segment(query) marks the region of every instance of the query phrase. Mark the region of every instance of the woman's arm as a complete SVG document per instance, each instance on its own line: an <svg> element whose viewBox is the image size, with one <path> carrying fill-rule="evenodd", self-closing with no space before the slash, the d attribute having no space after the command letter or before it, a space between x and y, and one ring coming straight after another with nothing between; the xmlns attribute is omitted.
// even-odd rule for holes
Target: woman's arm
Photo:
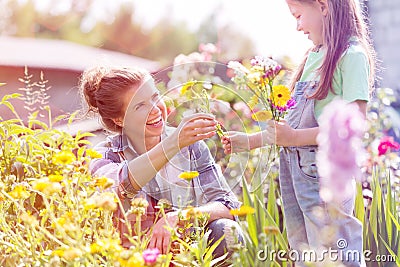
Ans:
<svg viewBox="0 0 400 267"><path fill-rule="evenodd" d="M234 218L230 213L230 209L223 204L223 203L216 201L217 202L213 202L194 208L198 211L205 214L209 214L209 218L208 222L211 222L218 219L224 218L231 219L233 220Z"/></svg>
<svg viewBox="0 0 400 267"><path fill-rule="evenodd" d="M128 162L129 175L130 180L134 188L138 190L147 184L156 174L172 157L176 155L181 148L188 146L200 140L211 137L216 133L215 130L216 123L214 119L211 115L203 114L195 114L185 117L174 132L146 153Z"/></svg>

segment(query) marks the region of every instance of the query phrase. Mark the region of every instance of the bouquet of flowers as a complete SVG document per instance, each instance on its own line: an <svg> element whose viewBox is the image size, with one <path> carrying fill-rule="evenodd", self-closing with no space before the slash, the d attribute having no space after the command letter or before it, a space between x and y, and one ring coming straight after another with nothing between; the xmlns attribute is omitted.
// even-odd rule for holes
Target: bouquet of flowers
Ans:
<svg viewBox="0 0 400 267"><path fill-rule="evenodd" d="M289 109L293 108L296 103L292 97L289 88L283 85L274 85L275 78L278 76L282 68L277 62L269 58L257 56L251 60L251 67L247 68L237 61L230 61L227 66L234 71L235 75L232 79L235 84L237 84L240 89L247 89L251 90L253 94L248 103L247 103L251 110L253 111L252 118L257 121L264 121L272 119L278 121L285 116ZM262 104L262 109L256 112L255 109L258 104Z"/></svg>

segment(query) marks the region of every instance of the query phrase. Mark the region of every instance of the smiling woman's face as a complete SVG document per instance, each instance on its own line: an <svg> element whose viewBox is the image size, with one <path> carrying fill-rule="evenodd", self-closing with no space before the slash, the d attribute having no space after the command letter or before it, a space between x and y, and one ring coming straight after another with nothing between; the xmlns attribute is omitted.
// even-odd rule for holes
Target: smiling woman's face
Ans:
<svg viewBox="0 0 400 267"><path fill-rule="evenodd" d="M133 88L126 93L123 108L125 111L125 116L123 119L123 130L131 139L136 138L148 138L161 136L164 128L167 116L166 106L160 95L159 91L156 87L152 78L148 78L138 89Z"/></svg>

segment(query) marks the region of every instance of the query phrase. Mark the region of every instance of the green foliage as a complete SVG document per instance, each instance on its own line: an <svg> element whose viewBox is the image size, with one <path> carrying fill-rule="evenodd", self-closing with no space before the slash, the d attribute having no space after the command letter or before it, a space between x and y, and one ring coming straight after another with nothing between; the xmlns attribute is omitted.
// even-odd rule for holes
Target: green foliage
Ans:
<svg viewBox="0 0 400 267"><path fill-rule="evenodd" d="M131 213L138 213L132 201L132 208L126 212L122 212L129 232L128 238L133 245L129 248L125 248L121 245L120 232L115 226L115 217L114 212L121 204L117 195L109 190L114 182L106 177L92 177L88 170L88 164L92 160L102 156L91 149L91 143L85 139L94 135L90 133L78 131L75 136L51 127L59 118L52 119L50 108L44 107L49 113L50 122L46 123L36 118L36 111L32 113L25 125L16 112L10 100L24 97L20 94L11 94L3 97L0 104L7 106L17 118L0 122L0 218L0 266L145 266L143 253L146 249L150 236L141 233L140 220L134 225L137 235L132 235L132 228L126 217ZM190 255L190 266L215 266L224 258L214 259L211 255L221 240L217 240L211 247L207 239L209 233L200 230L188 239L174 235L172 239L182 245L176 254L159 255L153 267L169 266L172 260L177 262ZM203 226L207 219L201 219L200 214L190 226ZM75 113L68 118L69 123L74 121ZM25 86L32 86L28 81ZM161 211L161 216L165 216Z"/></svg>

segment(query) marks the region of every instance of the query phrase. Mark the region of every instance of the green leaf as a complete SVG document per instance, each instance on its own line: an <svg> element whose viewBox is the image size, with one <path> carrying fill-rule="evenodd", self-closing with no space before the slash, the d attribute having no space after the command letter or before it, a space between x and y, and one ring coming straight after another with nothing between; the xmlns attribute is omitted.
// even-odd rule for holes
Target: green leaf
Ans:
<svg viewBox="0 0 400 267"><path fill-rule="evenodd" d="M376 178L377 178L377 174L375 172L375 178L372 183L373 197L371 204L371 210L369 218L370 218L370 222L371 230L376 244L378 247L378 222L382 219L377 219L381 217L381 204L381 198L382 192L379 183Z"/></svg>
<svg viewBox="0 0 400 267"><path fill-rule="evenodd" d="M82 139L86 137L91 137L96 136L96 135L90 132L85 132L81 133L81 131L78 131L76 134L75 139L78 140Z"/></svg>
<svg viewBox="0 0 400 267"><path fill-rule="evenodd" d="M40 127L45 130L48 130L48 125L45 123L39 120L35 119L29 119L29 128L33 128L33 125L36 125Z"/></svg>
<svg viewBox="0 0 400 267"><path fill-rule="evenodd" d="M224 236L221 237L221 238L217 240L210 246L209 246L207 251L204 257L205 262L208 262L213 259L212 258L213 255L212 254L220 243L221 243L224 238ZM220 261L226 258L227 254L224 254L224 255L216 259L214 259L215 263Z"/></svg>
<svg viewBox="0 0 400 267"><path fill-rule="evenodd" d="M60 115L56 117L53 121L53 125L54 124L66 118L68 116L64 114L65 115Z"/></svg>
<svg viewBox="0 0 400 267"><path fill-rule="evenodd" d="M13 99L18 98L24 95L18 93L14 93L12 94L8 94L4 96L3 97L1 101L2 104L4 104L4 102L8 102L9 99Z"/></svg>
<svg viewBox="0 0 400 267"><path fill-rule="evenodd" d="M384 244L386 248L393 257L393 259L395 259L397 267L398 266L400 266L400 257L399 257L400 255L396 255L396 254L381 236L380 235L381 240ZM382 253L381 257L383 255Z"/></svg>
<svg viewBox="0 0 400 267"><path fill-rule="evenodd" d="M77 142L79 145L83 145L92 146L92 142L91 142L88 140L82 139L84 140L80 140Z"/></svg>
<svg viewBox="0 0 400 267"><path fill-rule="evenodd" d="M68 125L70 125L73 121L77 115L78 113L79 115L79 111L76 111L72 113L69 117L68 121Z"/></svg>
<svg viewBox="0 0 400 267"><path fill-rule="evenodd" d="M286 239L281 232L280 232L275 235L275 236L278 242L278 243L282 249L287 250L288 250L288 244L286 240ZM267 211L266 214L266 219L268 226L270 226L277 227L279 230L279 223L276 223L273 217Z"/></svg>
<svg viewBox="0 0 400 267"><path fill-rule="evenodd" d="M10 133L8 134L12 135L29 134L33 134L34 131L31 129L27 128L27 127L16 124L13 124L10 130Z"/></svg>
<svg viewBox="0 0 400 267"><path fill-rule="evenodd" d="M392 195L390 179L390 175L389 173L386 182L387 180L387 188L385 204L384 216L385 216L384 220L386 224L386 228L388 241L389 244L392 244L392 226L393 228L392 220L389 219L393 200L392 199Z"/></svg>
<svg viewBox="0 0 400 267"><path fill-rule="evenodd" d="M258 241L257 226L255 216L254 214L248 214L247 216L246 214L246 219L248 226L248 232L252 241L253 245L257 248L259 243ZM254 204L250 196L246 180L245 181L244 175L242 179L243 187L243 204L249 206L254 207Z"/></svg>
<svg viewBox="0 0 400 267"><path fill-rule="evenodd" d="M16 111L14 107L11 103L6 101L4 103L2 100L2 104L4 104L6 106L11 110L13 114L16 114Z"/></svg>
<svg viewBox="0 0 400 267"><path fill-rule="evenodd" d="M364 225L365 219L365 213L364 200L362 190L362 185L361 183L357 183L357 192L355 202L355 210L354 208L356 218L361 221L362 225Z"/></svg>

